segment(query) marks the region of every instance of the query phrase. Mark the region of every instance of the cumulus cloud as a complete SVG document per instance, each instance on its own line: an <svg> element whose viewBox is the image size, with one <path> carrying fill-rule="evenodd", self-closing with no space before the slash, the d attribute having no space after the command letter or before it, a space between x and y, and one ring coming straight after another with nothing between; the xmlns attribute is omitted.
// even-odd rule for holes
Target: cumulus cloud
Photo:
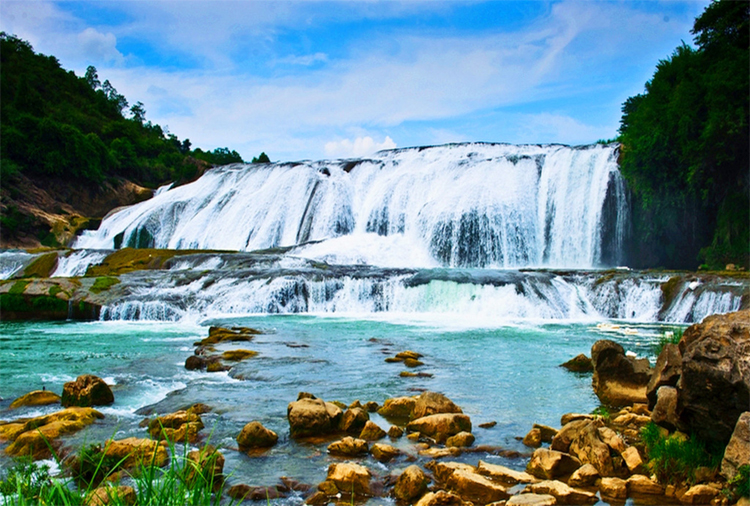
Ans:
<svg viewBox="0 0 750 506"><path fill-rule="evenodd" d="M117 39L113 33L102 33L90 27L78 34L77 41L82 52L93 61L118 64L123 62L124 56L116 49Z"/></svg>
<svg viewBox="0 0 750 506"><path fill-rule="evenodd" d="M325 152L330 157L346 158L351 157L362 157L374 154L375 152L386 149L393 149L397 147L395 142L388 136L379 144L369 136L357 137L355 140L345 139L325 143Z"/></svg>

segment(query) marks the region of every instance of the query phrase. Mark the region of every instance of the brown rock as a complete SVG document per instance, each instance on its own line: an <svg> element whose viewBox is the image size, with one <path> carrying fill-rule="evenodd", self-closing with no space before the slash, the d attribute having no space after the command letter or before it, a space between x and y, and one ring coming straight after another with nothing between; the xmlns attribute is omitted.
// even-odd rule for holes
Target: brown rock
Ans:
<svg viewBox="0 0 750 506"><path fill-rule="evenodd" d="M241 432L236 439L241 451L246 451L253 448L266 448L275 445L278 440L278 435L273 431L264 427L259 421L252 421L244 426Z"/></svg>
<svg viewBox="0 0 750 506"><path fill-rule="evenodd" d="M186 370L206 370L208 362L206 358L196 355L191 355L186 359L185 366Z"/></svg>
<svg viewBox="0 0 750 506"><path fill-rule="evenodd" d="M472 474L475 470L474 467L464 463L456 462L443 462L431 461L426 464L425 467L432 472L438 482L445 483L456 470L463 470Z"/></svg>
<svg viewBox="0 0 750 506"><path fill-rule="evenodd" d="M539 430L541 435L541 441L547 443L551 443L553 439L557 434L558 430L552 427L540 424L534 424L532 427Z"/></svg>
<svg viewBox="0 0 750 506"><path fill-rule="evenodd" d="M423 392L416 400L411 416L414 419L420 418L431 415L441 413L463 413L459 407L443 394L434 392Z"/></svg>
<svg viewBox="0 0 750 506"><path fill-rule="evenodd" d="M391 460L400 454L400 451L392 445L380 443L376 443L370 448L370 452L378 461L383 462L387 462Z"/></svg>
<svg viewBox="0 0 750 506"><path fill-rule="evenodd" d="M417 502L415 506L474 506L472 502L466 501L459 496L442 490L439 490L435 492L429 492L426 494Z"/></svg>
<svg viewBox="0 0 750 506"><path fill-rule="evenodd" d="M81 375L73 382L68 382L64 384L61 404L65 407L75 406L86 407L104 405L111 405L114 401L114 397L110 388L101 378L93 375Z"/></svg>
<svg viewBox="0 0 750 506"><path fill-rule="evenodd" d="M369 418L367 411L360 407L348 408L344 413L339 426L340 430L359 434L364 428Z"/></svg>
<svg viewBox="0 0 750 506"><path fill-rule="evenodd" d="M609 498L622 500L626 499L628 490L626 481L622 479L614 477L603 477L599 483L599 489L602 496Z"/></svg>
<svg viewBox="0 0 750 506"><path fill-rule="evenodd" d="M444 448L426 448L419 450L418 454L423 457L434 459L438 459L448 457L456 457L462 453L462 449L457 447L448 447Z"/></svg>
<svg viewBox="0 0 750 506"><path fill-rule="evenodd" d="M251 350L243 349L236 349L222 352L222 359L229 361L242 361L255 356L259 353Z"/></svg>
<svg viewBox="0 0 750 506"><path fill-rule="evenodd" d="M680 499L683 504L698 505L707 505L712 503L712 500L720 494L719 490L708 485L701 484L692 486Z"/></svg>
<svg viewBox="0 0 750 506"><path fill-rule="evenodd" d="M407 350L394 355L398 359L404 360L409 359L417 359L422 358L423 355L413 351Z"/></svg>
<svg viewBox="0 0 750 506"><path fill-rule="evenodd" d="M750 464L750 412L745 412L739 417L729 442L726 447L721 465L721 475L729 481L734 478L737 473L740 466Z"/></svg>
<svg viewBox="0 0 750 506"><path fill-rule="evenodd" d="M387 433L388 436L393 439L397 439L403 436L403 429L394 425L391 425Z"/></svg>
<svg viewBox="0 0 750 506"><path fill-rule="evenodd" d="M541 431L537 428L532 428L526 435L522 440L523 444L529 447L535 448L539 448L542 444L541 435Z"/></svg>
<svg viewBox="0 0 750 506"><path fill-rule="evenodd" d="M489 480L482 475L462 469L456 469L446 481L447 488L473 503L486 504L506 499L511 497L506 488Z"/></svg>
<svg viewBox="0 0 750 506"><path fill-rule="evenodd" d="M371 475L368 469L363 466L352 463L334 463L329 466L328 471L327 480L334 482L338 489L349 493L353 491L357 495L372 495L372 491L370 483Z"/></svg>
<svg viewBox="0 0 750 506"><path fill-rule="evenodd" d="M572 474L568 481L568 485L572 487L587 487L591 486L600 478L600 474L594 466L588 463L582 466Z"/></svg>
<svg viewBox="0 0 750 506"><path fill-rule="evenodd" d="M37 390L28 393L14 400L10 405L10 409L14 409L26 406L39 406L60 403L62 398L58 395L52 392L44 390Z"/></svg>
<svg viewBox="0 0 750 506"><path fill-rule="evenodd" d="M648 359L636 359L626 356L623 347L611 340L599 340L592 347L592 360L594 365L593 386L595 392L603 404L615 406L631 405L636 402L641 403L647 402L646 393L646 388L651 377L651 370Z"/></svg>
<svg viewBox="0 0 750 506"><path fill-rule="evenodd" d="M323 400L319 399L302 398L289 404L287 411L291 437L295 438L324 435L329 434L337 429L333 422L330 410L333 411ZM338 409L340 414L340 409L332 405L330 405Z"/></svg>
<svg viewBox="0 0 750 506"><path fill-rule="evenodd" d="M22 424L14 424L3 432L7 439L13 442L5 450L6 454L17 457L26 457L30 456L35 460L48 457L50 453L50 445L61 436L77 432L92 424L98 419L103 419L104 415L91 408L72 407L57 412L27 420Z"/></svg>
<svg viewBox="0 0 750 506"><path fill-rule="evenodd" d="M682 357L682 371L678 387L679 394L678 411L681 422L701 439L724 445L728 443L739 417L750 405L750 309L724 315L715 315L705 318L702 323L693 325L686 329L679 346Z"/></svg>
<svg viewBox="0 0 750 506"><path fill-rule="evenodd" d="M323 506L329 504L331 501L328 495L321 491L316 491L310 496L305 500L305 504L312 506Z"/></svg>
<svg viewBox="0 0 750 506"><path fill-rule="evenodd" d="M614 465L610 453L610 448L600 440L598 430L600 421L592 421L583 426L571 443L569 451L571 455L575 456L583 463L590 463L597 469L602 476L610 476L614 474Z"/></svg>
<svg viewBox="0 0 750 506"><path fill-rule="evenodd" d="M583 354L580 354L572 359L560 365L572 372L583 373L593 372L594 369L592 361L590 358Z"/></svg>
<svg viewBox="0 0 750 506"><path fill-rule="evenodd" d="M660 485L645 475L638 474L634 474L627 479L628 492L631 494L650 495L663 495L665 491L663 486Z"/></svg>
<svg viewBox="0 0 750 506"><path fill-rule="evenodd" d="M389 419L406 419L410 418L416 404L416 398L412 397L399 397L386 400L381 408L377 409L379 414Z"/></svg>
<svg viewBox="0 0 750 506"><path fill-rule="evenodd" d="M373 422L368 420L365 425L361 432L359 437L364 440L371 441L375 441L381 439L386 436L386 432Z"/></svg>
<svg viewBox="0 0 750 506"><path fill-rule="evenodd" d="M560 452L543 448L535 450L526 469L529 474L539 478L549 480L558 477L568 475L572 473L581 466L581 462L577 458L565 453Z"/></svg>
<svg viewBox="0 0 750 506"><path fill-rule="evenodd" d="M647 386L647 391L648 407L653 410L657 400L657 392L659 388L663 386L676 387L681 374L682 358L678 345L669 343L665 345L657 360L652 376Z"/></svg>
<svg viewBox="0 0 750 506"><path fill-rule="evenodd" d="M407 426L407 431L412 432L418 432L433 438L439 443L444 443L449 437L457 434L462 431L471 432L471 423L470 418L466 415L458 413L440 413L421 417L410 422Z"/></svg>
<svg viewBox="0 0 750 506"><path fill-rule="evenodd" d="M597 431L600 439L603 442L613 450L618 453L622 453L626 449L626 445L620 436L613 430L607 427L598 427Z"/></svg>
<svg viewBox="0 0 750 506"><path fill-rule="evenodd" d="M474 443L475 439L474 435L469 432L464 431L457 434L448 438L445 443L447 447L470 447Z"/></svg>
<svg viewBox="0 0 750 506"><path fill-rule="evenodd" d="M406 358L403 362L406 367L415 368L413 367L418 367L424 365L422 361L410 358Z"/></svg>
<svg viewBox="0 0 750 506"><path fill-rule="evenodd" d="M377 402L371 401L369 401L364 404L364 408L370 413L375 412L379 409L379 406Z"/></svg>
<svg viewBox="0 0 750 506"><path fill-rule="evenodd" d="M328 452L334 455L345 456L358 456L367 454L369 450L367 442L362 439L357 439L347 436L340 440L332 443L327 448Z"/></svg>
<svg viewBox="0 0 750 506"><path fill-rule="evenodd" d="M193 450L188 453L188 460L191 464L186 479L187 483L191 484L200 479L200 482L209 484L211 489L216 490L221 486L224 480L223 471L225 460L224 456L212 446L208 445L200 450Z"/></svg>
<svg viewBox="0 0 750 506"><path fill-rule="evenodd" d="M169 458L166 447L153 440L132 437L119 440L108 440L105 445L104 452L106 456L122 462L121 466L125 468L131 468L143 465L151 465L151 463L157 467L163 467L168 462Z"/></svg>
<svg viewBox="0 0 750 506"><path fill-rule="evenodd" d="M505 506L553 506L557 504L557 500L554 496L547 494L526 493L513 496L505 503Z"/></svg>
<svg viewBox="0 0 750 506"><path fill-rule="evenodd" d="M394 494L396 498L402 501L410 503L415 499L419 498L427 491L428 479L422 470L417 465L411 465L405 469L396 481L394 488Z"/></svg>
<svg viewBox="0 0 750 506"><path fill-rule="evenodd" d="M672 431L680 427L680 422L677 413L678 392L676 388L668 386L663 386L658 389L656 395L657 399L651 415L651 420L655 423Z"/></svg>
<svg viewBox="0 0 750 506"><path fill-rule="evenodd" d="M254 335L261 334L261 331L254 329L242 327L225 328L217 327L210 327L208 337L196 343L196 346L202 346L216 344L224 342L233 342L248 341L252 340Z"/></svg>
<svg viewBox="0 0 750 506"><path fill-rule="evenodd" d="M85 506L104 506L112 504L123 505L134 505L137 500L137 496L133 487L127 486L116 486L108 485L95 489L89 494L84 502Z"/></svg>
<svg viewBox="0 0 750 506"><path fill-rule="evenodd" d="M575 421L584 420L592 420L595 418L594 415L589 414L577 413L568 413L561 416L561 425L563 427L571 422Z"/></svg>
<svg viewBox="0 0 750 506"><path fill-rule="evenodd" d="M149 422L148 430L151 437L159 440L164 439L175 442L195 442L197 439L197 433L205 427L199 415L189 410L180 410L180 411L159 417Z"/></svg>
<svg viewBox="0 0 750 506"><path fill-rule="evenodd" d="M525 491L537 494L546 494L554 496L557 500L559 504L569 505L588 504L593 504L599 501L596 494L582 490L572 488L562 482L554 480L547 480L535 484L531 484L526 487Z"/></svg>
<svg viewBox="0 0 750 506"><path fill-rule="evenodd" d="M512 485L520 483L533 483L539 480L525 472L516 471L500 465L490 464L479 460L477 467L476 472L482 475L487 476L497 481Z"/></svg>
<svg viewBox="0 0 750 506"><path fill-rule="evenodd" d="M643 469L643 461L637 449L631 446L621 453L621 455L629 471L633 473Z"/></svg>
<svg viewBox="0 0 750 506"><path fill-rule="evenodd" d="M489 421L491 422L487 422L479 424L478 427L485 429L489 429L494 427L498 424L497 423L496 421Z"/></svg>
<svg viewBox="0 0 750 506"><path fill-rule="evenodd" d="M550 448L553 450L566 453L569 451L570 445L573 440L583 428L593 421L591 418L584 418L580 419L575 419L563 425L563 426L553 438Z"/></svg>

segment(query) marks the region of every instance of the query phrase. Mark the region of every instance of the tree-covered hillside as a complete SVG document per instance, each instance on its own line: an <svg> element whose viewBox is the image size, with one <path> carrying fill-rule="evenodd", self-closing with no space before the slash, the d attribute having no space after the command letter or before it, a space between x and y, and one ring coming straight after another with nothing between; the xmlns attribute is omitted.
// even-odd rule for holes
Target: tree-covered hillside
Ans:
<svg viewBox="0 0 750 506"><path fill-rule="evenodd" d="M644 93L630 98L624 104L620 130L622 146L621 169L633 196L633 235L631 261L636 267L696 268L701 262L712 268L722 268L729 263L750 266L750 131L748 127L750 87L749 2L722 0L709 5L694 23L695 49L683 44L667 59L660 62Z"/></svg>

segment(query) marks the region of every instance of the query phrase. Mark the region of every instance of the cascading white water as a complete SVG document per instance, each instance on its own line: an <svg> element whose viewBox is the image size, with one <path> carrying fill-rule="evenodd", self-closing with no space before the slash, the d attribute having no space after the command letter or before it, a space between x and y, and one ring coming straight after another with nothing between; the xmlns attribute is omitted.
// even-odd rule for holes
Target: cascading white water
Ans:
<svg viewBox="0 0 750 506"><path fill-rule="evenodd" d="M90 265L97 264L113 251L82 250L78 250L59 256L57 266L51 277L64 277L83 276Z"/></svg>
<svg viewBox="0 0 750 506"><path fill-rule="evenodd" d="M77 240L76 247L104 249L125 246L191 249L255 250L324 241L320 244L298 247L294 254L333 262L410 267L499 267L545 266L589 268L603 263L603 233L612 227L616 243L622 243L626 205L616 161L616 145L583 147L488 144L470 144L383 151L368 160L306 162L297 164L234 165L211 170L194 183L160 192L153 199L115 213L104 221L97 232L88 232ZM615 218L612 224L603 223L603 208L607 199L614 199ZM610 260L619 262L616 253Z"/></svg>

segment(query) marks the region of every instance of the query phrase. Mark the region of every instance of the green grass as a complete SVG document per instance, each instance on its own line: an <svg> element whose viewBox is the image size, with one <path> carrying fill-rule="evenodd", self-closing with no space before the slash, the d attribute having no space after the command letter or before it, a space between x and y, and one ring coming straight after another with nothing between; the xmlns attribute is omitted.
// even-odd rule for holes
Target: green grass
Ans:
<svg viewBox="0 0 750 506"><path fill-rule="evenodd" d="M600 416L606 421L608 421L611 417L611 413L607 407L602 405L593 410L591 414Z"/></svg>
<svg viewBox="0 0 750 506"><path fill-rule="evenodd" d="M666 333L660 336L659 342L655 345L654 350L655 355L658 357L661 353L667 344L678 344L683 336L684 330L682 329L673 329L671 336Z"/></svg>
<svg viewBox="0 0 750 506"><path fill-rule="evenodd" d="M224 477L215 473L213 464L218 455L207 444L196 459L190 459L187 444L181 454L172 443L169 447L171 464L161 469L152 462L143 462L131 469L123 469L122 465L127 457L120 460L106 456L106 450L99 445L85 445L74 458L57 463L68 471L65 476L51 477L47 466L41 466L29 460L17 460L15 465L4 473L0 482L0 506L28 506L42 504L69 506L85 505L91 495L102 482L113 485L107 490L112 506L122 506L127 504L125 497L121 497L116 485L130 485L135 489L138 506L181 506L187 504L199 506L210 506L222 504L234 505L240 501L223 499Z"/></svg>
<svg viewBox="0 0 750 506"><path fill-rule="evenodd" d="M659 482L667 484L686 482L692 485L695 481L695 472L700 467L715 469L720 465L723 451L711 452L704 443L695 437L684 439L674 435L664 436L656 424L651 422L641 430L641 436L645 445L648 458L648 467L651 473L655 474Z"/></svg>

